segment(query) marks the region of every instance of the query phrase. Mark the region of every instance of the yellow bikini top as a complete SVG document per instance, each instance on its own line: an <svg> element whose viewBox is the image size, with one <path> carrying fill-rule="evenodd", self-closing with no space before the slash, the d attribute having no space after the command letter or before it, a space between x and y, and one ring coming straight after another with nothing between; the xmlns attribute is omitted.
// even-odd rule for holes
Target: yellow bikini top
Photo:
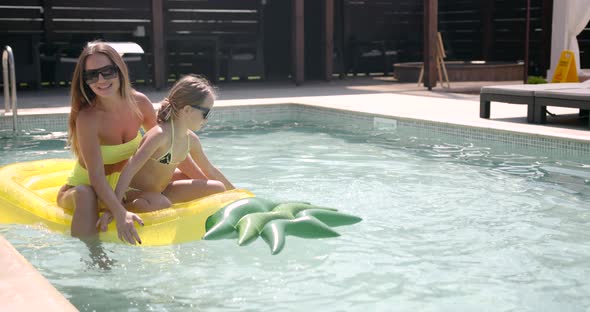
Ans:
<svg viewBox="0 0 590 312"><path fill-rule="evenodd" d="M117 163L130 158L137 150L140 144L142 137L139 131L135 138L125 143L114 145L101 145L100 147L104 165Z"/></svg>

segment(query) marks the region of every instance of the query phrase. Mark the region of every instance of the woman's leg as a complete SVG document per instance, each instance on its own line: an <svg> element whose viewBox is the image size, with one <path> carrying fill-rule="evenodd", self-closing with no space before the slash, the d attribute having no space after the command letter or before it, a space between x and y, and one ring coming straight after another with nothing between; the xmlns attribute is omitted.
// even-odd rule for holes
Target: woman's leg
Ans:
<svg viewBox="0 0 590 312"><path fill-rule="evenodd" d="M178 181L174 181L169 184L162 194L168 198L173 203L185 202L225 191L226 189L222 182L215 180L180 180Z"/></svg>
<svg viewBox="0 0 590 312"><path fill-rule="evenodd" d="M61 207L73 211L73 215L71 229L71 234L73 237L84 238L92 237L96 236L98 232L96 227L96 223L98 219L98 203L97 196L92 187L87 185L78 185L80 186L73 187L65 186L60 189L57 199L57 204Z"/></svg>
<svg viewBox="0 0 590 312"><path fill-rule="evenodd" d="M97 197L92 187L84 185L73 187L65 185L58 191L57 201L58 205L63 208L74 212L71 227L71 236L79 238L87 245L90 253L89 255L91 260L89 266L96 266L104 270L110 270L112 265L114 264L114 260L110 259L102 247L101 243L98 238L98 231L96 225L98 217L98 204Z"/></svg>

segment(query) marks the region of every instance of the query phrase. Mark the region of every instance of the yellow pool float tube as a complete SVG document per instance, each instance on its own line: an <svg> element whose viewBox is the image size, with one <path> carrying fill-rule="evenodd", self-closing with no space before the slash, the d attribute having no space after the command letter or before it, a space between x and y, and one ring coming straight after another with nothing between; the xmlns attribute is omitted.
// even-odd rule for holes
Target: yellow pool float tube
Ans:
<svg viewBox="0 0 590 312"><path fill-rule="evenodd" d="M75 160L65 159L50 159L6 165L0 169L0 223L15 224L40 225L51 230L64 233L69 233L73 213L57 206L56 199L59 188L64 185L68 176L75 164ZM136 228L144 246L166 245L187 242L201 239L205 233L205 224L208 217L227 205L241 199L255 197L252 193L246 190L231 190L192 201L173 205L171 208L154 212L138 214L144 222L145 226ZM106 232L100 234L100 240L111 242L122 242L118 239L116 227L113 221Z"/></svg>

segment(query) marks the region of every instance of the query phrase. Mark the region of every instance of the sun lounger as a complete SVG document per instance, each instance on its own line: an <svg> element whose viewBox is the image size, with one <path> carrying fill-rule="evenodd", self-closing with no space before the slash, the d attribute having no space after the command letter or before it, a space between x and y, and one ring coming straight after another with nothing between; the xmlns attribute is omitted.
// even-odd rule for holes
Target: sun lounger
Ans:
<svg viewBox="0 0 590 312"><path fill-rule="evenodd" d="M535 122L536 111L535 96L537 92L555 90L563 90L590 87L590 83L551 83L547 84L534 84L512 85L488 86L482 88L480 94L480 118L490 118L491 101L515 104L527 104L527 121L530 123Z"/></svg>
<svg viewBox="0 0 590 312"><path fill-rule="evenodd" d="M547 106L552 106L578 108L585 110L590 110L590 84L584 83L585 87L581 88L572 89L539 91L535 92L534 115L534 122L539 123L546 123L546 116ZM590 119L589 121L589 128L590 126Z"/></svg>

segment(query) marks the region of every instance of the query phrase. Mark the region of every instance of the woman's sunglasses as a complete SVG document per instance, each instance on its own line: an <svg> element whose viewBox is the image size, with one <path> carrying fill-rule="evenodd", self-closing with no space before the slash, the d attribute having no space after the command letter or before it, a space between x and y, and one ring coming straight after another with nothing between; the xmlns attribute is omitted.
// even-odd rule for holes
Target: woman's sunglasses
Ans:
<svg viewBox="0 0 590 312"><path fill-rule="evenodd" d="M201 111L203 118L203 119L207 119L209 114L211 110L210 108L203 107L195 105L191 105L192 108L196 109Z"/></svg>
<svg viewBox="0 0 590 312"><path fill-rule="evenodd" d="M117 77L118 75L118 70L116 66L114 65L108 65L106 66L92 70L88 70L84 71L83 75L84 81L88 84L93 84L99 81L99 73L106 80L112 79Z"/></svg>

